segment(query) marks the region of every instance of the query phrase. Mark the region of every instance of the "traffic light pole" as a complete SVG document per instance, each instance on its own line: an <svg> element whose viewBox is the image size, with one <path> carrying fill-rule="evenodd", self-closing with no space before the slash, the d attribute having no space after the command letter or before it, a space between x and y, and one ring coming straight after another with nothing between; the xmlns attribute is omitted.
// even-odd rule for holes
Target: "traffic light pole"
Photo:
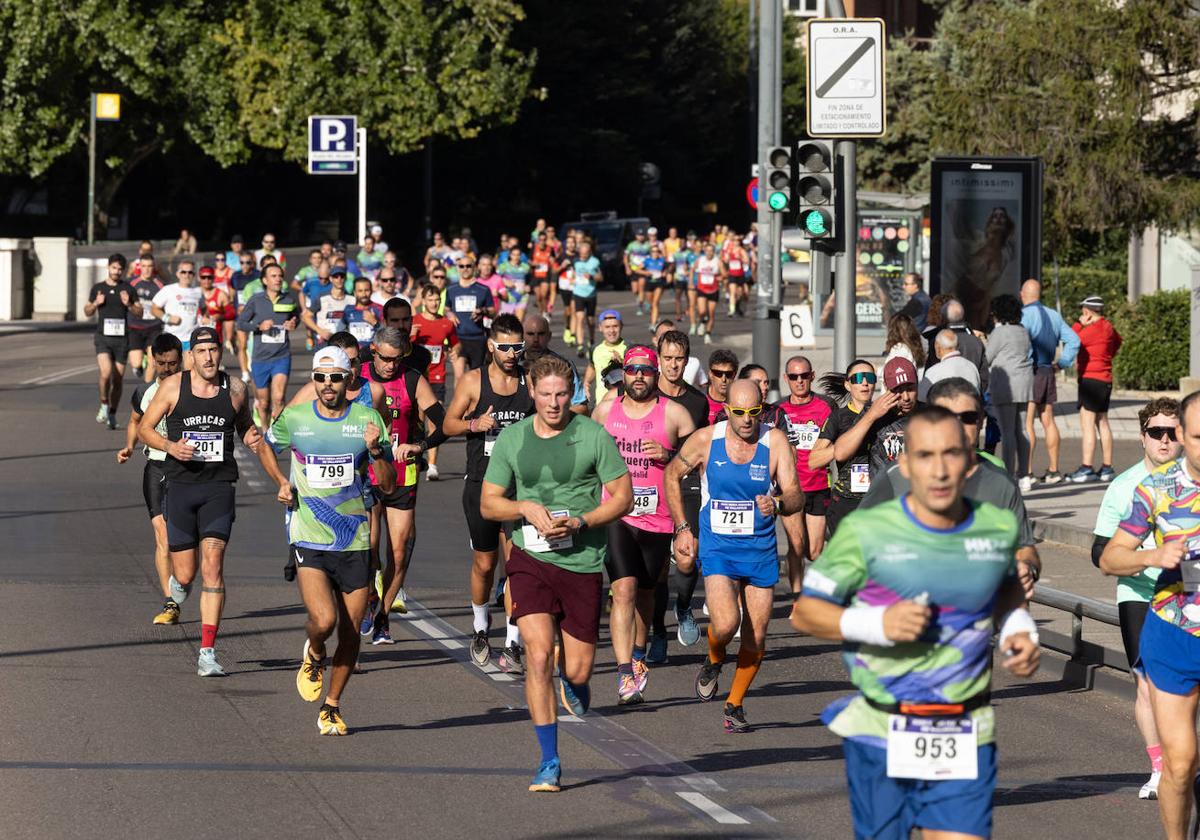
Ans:
<svg viewBox="0 0 1200 840"><path fill-rule="evenodd" d="M837 153L842 158L843 176L840 194L839 217L841 221L843 251L835 257L834 369L844 372L856 356L856 277L857 209L856 186L857 181L856 158L856 144L852 139L837 143ZM847 17L843 0L827 0L827 14L831 17Z"/></svg>
<svg viewBox="0 0 1200 840"><path fill-rule="evenodd" d="M781 217L779 213L772 212L768 205L766 184L760 181L759 200L757 204L757 226L758 230L755 311L752 338L752 359L767 370L772 395L778 395L780 343L779 305ZM779 132L778 104L781 79L778 66L780 51L780 0L763 0L759 3L758 56L758 153L760 174L768 171L767 155L770 148L778 144Z"/></svg>

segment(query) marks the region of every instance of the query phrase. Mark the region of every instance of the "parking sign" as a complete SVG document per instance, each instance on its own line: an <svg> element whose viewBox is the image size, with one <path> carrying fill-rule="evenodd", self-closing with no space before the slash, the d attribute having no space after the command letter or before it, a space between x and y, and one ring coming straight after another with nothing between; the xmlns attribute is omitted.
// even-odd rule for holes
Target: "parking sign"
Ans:
<svg viewBox="0 0 1200 840"><path fill-rule="evenodd" d="M308 170L310 174L357 174L358 151L356 147L357 137L357 116L341 116L311 115L308 121Z"/></svg>

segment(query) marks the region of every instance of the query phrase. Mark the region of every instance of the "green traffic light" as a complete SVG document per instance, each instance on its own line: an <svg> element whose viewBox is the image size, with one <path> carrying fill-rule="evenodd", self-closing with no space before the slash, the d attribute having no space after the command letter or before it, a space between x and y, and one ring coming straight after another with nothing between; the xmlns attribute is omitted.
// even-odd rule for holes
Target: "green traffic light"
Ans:
<svg viewBox="0 0 1200 840"><path fill-rule="evenodd" d="M814 236L826 236L828 232L824 215L820 210L811 210L805 215L804 222L804 227L807 232Z"/></svg>
<svg viewBox="0 0 1200 840"><path fill-rule="evenodd" d="M788 198L787 194L781 191L770 193L768 200L769 207L774 211L781 211L786 209L788 204Z"/></svg>

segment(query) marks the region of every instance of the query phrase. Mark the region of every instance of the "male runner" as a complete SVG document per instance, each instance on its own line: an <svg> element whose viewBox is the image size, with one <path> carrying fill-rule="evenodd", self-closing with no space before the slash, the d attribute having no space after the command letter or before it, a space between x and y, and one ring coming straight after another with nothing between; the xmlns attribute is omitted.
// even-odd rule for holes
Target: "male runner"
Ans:
<svg viewBox="0 0 1200 840"><path fill-rule="evenodd" d="M301 313L301 318L306 327L316 336L316 347L322 347L333 334L346 330L344 316L345 310L353 305L353 300L345 291L346 270L344 266L337 266L330 269L324 269L324 262L321 269L329 272L329 283L327 288L320 290L310 287L312 294L307 300L307 306Z"/></svg>
<svg viewBox="0 0 1200 840"><path fill-rule="evenodd" d="M792 438L796 451L796 466L801 488L806 497L803 513L783 518L788 541L789 582L793 593L800 593L804 565L820 555L825 543L826 514L830 501L828 468L813 468L809 466L809 457L822 429L835 408L831 402L813 392L814 371L810 360L804 356L793 356L785 363L785 376L790 396L779 405L789 418Z"/></svg>
<svg viewBox="0 0 1200 840"><path fill-rule="evenodd" d="M646 231L640 228L635 231L635 238L626 245L623 254L624 269L630 285L630 289L637 304L637 315L644 315L645 293L645 278L642 272L644 262L650 253L650 246L646 239Z"/></svg>
<svg viewBox="0 0 1200 840"><path fill-rule="evenodd" d="M1138 414L1144 457L1114 479L1106 490L1097 515L1092 553L1093 562L1109 575L1115 572L1101 563L1103 550L1128 512L1136 486L1158 467L1178 459L1181 451L1178 401L1168 397L1152 399ZM1162 752L1155 726L1150 686L1138 661L1141 634L1161 569L1154 567L1145 567L1118 577L1116 596L1122 639L1130 668L1135 677L1136 695L1134 711L1136 724L1143 738L1151 765L1151 776L1138 792L1141 799L1156 799L1163 766ZM1153 536L1148 534L1141 546L1145 549L1155 549Z"/></svg>
<svg viewBox="0 0 1200 840"><path fill-rule="evenodd" d="M599 406L608 387L604 381L604 371L613 361L620 362L623 358L627 346L622 336L623 322L618 310L610 309L600 313L600 328L603 340L591 350L590 363L585 373L585 390L594 387L595 404Z"/></svg>
<svg viewBox="0 0 1200 840"><path fill-rule="evenodd" d="M188 352L191 333L199 324L208 324L207 309L203 292L196 284L195 264L189 260L182 260L176 271L177 282L163 286L152 299L152 313L163 321L165 332L175 335L182 343L184 351L184 370L190 370L192 361Z"/></svg>
<svg viewBox="0 0 1200 840"><path fill-rule="evenodd" d="M353 280L353 303L344 310L342 318L346 329L353 334L360 344L360 355L365 355L379 326L384 322L384 308L372 300L373 287L370 279L360 276Z"/></svg>
<svg viewBox="0 0 1200 840"><path fill-rule="evenodd" d="M370 580L369 527L364 501L369 461L380 489L394 489L396 475L389 446L381 436L386 424L375 409L347 400L347 388L353 377L352 362L339 347L325 347L314 354L312 378L318 397L310 403L287 407L269 430L266 446L259 446L260 463L279 488L277 499L288 508L288 541L297 563L299 590L308 614L306 638L296 679L297 690L305 701L316 702L323 689L326 642L337 628L338 640L325 699L318 713L318 732L323 735L345 735L348 731L340 710L340 697L356 663L360 646L359 626L366 611ZM275 453L291 449L290 479L281 473Z"/></svg>
<svg viewBox="0 0 1200 840"><path fill-rule="evenodd" d="M127 333L128 316L141 317L142 305L136 292L121 276L125 269L125 258L119 254L109 256L106 279L93 285L83 309L87 317L98 316L94 343L99 374L98 378L100 405L95 422L106 423L111 430L116 428L116 411L120 400L129 345Z"/></svg>
<svg viewBox="0 0 1200 840"><path fill-rule="evenodd" d="M587 349L595 345L595 320L598 285L604 279L600 261L593 253L591 242L584 239L578 246L578 258L571 264L573 323L571 328L577 344L577 353L580 358L587 358ZM586 326L586 345L584 338Z"/></svg>
<svg viewBox="0 0 1200 840"><path fill-rule="evenodd" d="M179 605L173 600L169 585L171 569L163 505L166 482L163 466L166 456L166 452L146 446L144 450L146 462L143 472L142 489L155 540L155 566L165 601L162 609L152 621L157 625L177 624L179 615ZM141 417L157 392L160 382L182 370L182 343L171 334L159 334L151 348L157 379L153 384L140 383L134 390L131 400L132 409L127 430L125 445L117 454L117 463L123 464L129 461L138 438L138 425ZM165 422L160 422L157 429L160 435L166 432Z"/></svg>
<svg viewBox="0 0 1200 840"><path fill-rule="evenodd" d="M583 381L573 363L559 354L549 349L552 333L548 318L539 314L526 315L523 324L525 347L525 363L526 367L545 355L550 355L566 361L573 371L573 393L570 411L586 415L589 413L588 397Z"/></svg>
<svg viewBox="0 0 1200 840"><path fill-rule="evenodd" d="M708 420L709 424L714 422L716 417L724 410L733 381L738 369L738 360L736 355L728 349L720 348L711 353L709 360L709 382L705 393L709 407Z"/></svg>
<svg viewBox="0 0 1200 840"><path fill-rule="evenodd" d="M136 372L141 370L145 361L145 374L144 381L148 384L155 382L155 376L151 346L158 335L162 333L164 325L160 319L154 316L152 302L154 297L163 285L157 274L153 256L149 255L142 258L142 265L137 277L129 281L141 305L141 316L128 315L127 320L129 345L128 360L129 366Z"/></svg>
<svg viewBox="0 0 1200 840"><path fill-rule="evenodd" d="M454 368L456 382L462 379L467 370L481 367L486 356L486 337L483 319L493 317L496 313L491 290L475 279L475 260L467 255L457 260L458 282L446 290L446 314L455 326L460 343L460 353Z"/></svg>
<svg viewBox="0 0 1200 840"><path fill-rule="evenodd" d="M497 439L482 487L481 512L485 518L500 522L519 520L507 565L514 615L526 647L525 693L542 759L529 790L555 792L560 791L561 766L558 754L556 701L552 683L555 637L561 636L559 695L568 712L580 716L587 712L590 699L589 683L598 637L607 536L602 527L633 510L633 490L627 468L613 440L598 423L568 411L572 389L570 366L560 359L545 355L530 368L536 414L505 429ZM602 488L609 496L601 501Z"/></svg>
<svg viewBox="0 0 1200 840"><path fill-rule="evenodd" d="M1018 676L1031 676L1040 661L1036 626L1024 606L1025 596L1017 577L1013 554L1019 528L1012 513L962 495L972 451L958 417L937 405L915 410L908 425L906 450L900 457L900 468L911 483L911 491L900 499L849 514L807 574L791 620L796 630L846 644L844 658L858 694L833 702L821 717L842 738L855 836L899 840L920 827L924 838L990 838L997 763L990 691L993 629L999 629L998 650L1006 656L1003 666Z"/></svg>
<svg viewBox="0 0 1200 840"><path fill-rule="evenodd" d="M759 419L764 407L758 386L747 379L732 384L726 409L730 419L695 431L666 470L666 493L674 524L677 564L686 572L698 561L705 577L706 599L710 620L708 631L709 653L696 677L695 690L701 701L714 699L728 644L741 627L737 668L724 709L724 731L735 733L750 731L743 707L743 699L762 662L779 568L774 517L802 510L803 501L794 466L794 456L785 432L780 428L764 429ZM702 472L703 494L699 534L693 534L683 505L682 478L693 469Z"/></svg>
<svg viewBox="0 0 1200 840"><path fill-rule="evenodd" d="M193 368L163 380L138 425L139 438L147 446L167 452L163 467L167 482L164 511L172 571L169 583L171 597L180 606L187 597L199 568L202 584L200 600L201 636L197 671L200 676L222 676L226 674L215 657L215 643L224 602L223 562L235 515L235 485L239 473L233 452L235 432L252 451L263 441L252 421L250 404L245 384L220 372L222 346L213 327L196 327L190 337ZM165 417L166 436L156 430Z"/></svg>
<svg viewBox="0 0 1200 840"><path fill-rule="evenodd" d="M278 265L268 265L263 272L264 290L248 299L235 324L240 332L253 333L252 370L258 424L265 427L273 423L286 404L286 388L291 369L291 356L289 332L296 327L300 317L300 308L296 295L289 289L284 289L284 269Z"/></svg>
<svg viewBox="0 0 1200 840"><path fill-rule="evenodd" d="M501 523L484 519L480 511L483 482L497 438L504 429L531 415L534 407L521 361L525 350L521 324L511 315L503 314L493 320L489 341L489 358L483 367L468 372L457 385L442 428L446 437L465 434L467 439L466 472L462 498L473 556L469 587L473 620L472 658L481 668L490 661L491 652L488 634L491 622L489 608L500 547ZM501 671L521 673L522 653L518 626L509 619L505 644L499 660ZM506 612L511 613L511 606L506 602ZM541 317L533 314L526 319Z"/></svg>
<svg viewBox="0 0 1200 840"><path fill-rule="evenodd" d="M459 340L453 323L443 314L439 313L440 301L440 292L431 285L427 284L420 287L417 298L420 309L413 317L412 342L429 352L431 360L426 375L436 399L444 404L446 400L446 358L448 354L452 362L459 356ZM439 480L437 464L437 447L428 450L428 466L426 478L429 482Z"/></svg>
<svg viewBox="0 0 1200 840"><path fill-rule="evenodd" d="M652 625L656 588L668 568L673 530L663 484L664 469L683 439L696 428L686 408L658 392L659 358L652 348L636 344L625 351L623 362L623 395L598 405L592 417L613 436L627 465L633 484L634 504L631 512L608 526L609 551L606 561L613 600L609 622L617 668L618 703L622 705L642 703L649 673L646 661L648 636Z"/></svg>

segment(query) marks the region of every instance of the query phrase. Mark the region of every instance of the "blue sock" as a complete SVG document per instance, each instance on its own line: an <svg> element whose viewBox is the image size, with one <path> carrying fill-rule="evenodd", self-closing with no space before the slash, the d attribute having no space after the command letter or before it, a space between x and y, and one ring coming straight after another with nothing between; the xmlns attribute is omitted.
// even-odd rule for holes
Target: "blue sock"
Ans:
<svg viewBox="0 0 1200 840"><path fill-rule="evenodd" d="M550 761L558 758L557 743L557 723L543 725L535 725L534 729L538 740L542 755L542 762Z"/></svg>
<svg viewBox="0 0 1200 840"><path fill-rule="evenodd" d="M647 651L646 646L637 646L635 645L632 650L632 659L635 661L640 661L645 659Z"/></svg>

